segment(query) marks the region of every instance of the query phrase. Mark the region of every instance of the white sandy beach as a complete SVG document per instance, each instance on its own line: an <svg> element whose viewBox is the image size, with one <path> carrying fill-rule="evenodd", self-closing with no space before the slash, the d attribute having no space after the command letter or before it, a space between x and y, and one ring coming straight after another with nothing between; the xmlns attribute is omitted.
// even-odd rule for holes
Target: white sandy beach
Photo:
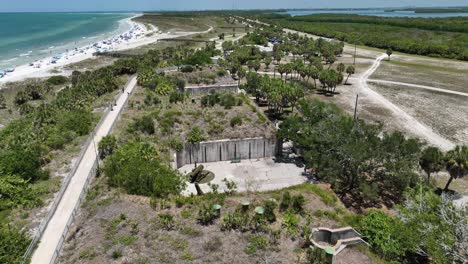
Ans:
<svg viewBox="0 0 468 264"><path fill-rule="evenodd" d="M130 30L116 36L98 41L94 44L75 49L50 57L37 61L32 65L22 65L15 68L13 72L9 72L2 78L0 78L0 89L3 84L9 82L20 81L29 78L41 78L59 74L62 75L70 75L71 71L63 71L62 68L67 65L79 62L93 57L93 53L100 51L114 51L125 50L152 43L164 38L173 38L186 35L193 34L193 32L169 32L165 33L159 32L158 28L153 26L148 30L145 25L132 21L132 19L139 16L139 15L121 21L130 25ZM61 71L57 74L55 71ZM53 69L55 73L51 72Z"/></svg>

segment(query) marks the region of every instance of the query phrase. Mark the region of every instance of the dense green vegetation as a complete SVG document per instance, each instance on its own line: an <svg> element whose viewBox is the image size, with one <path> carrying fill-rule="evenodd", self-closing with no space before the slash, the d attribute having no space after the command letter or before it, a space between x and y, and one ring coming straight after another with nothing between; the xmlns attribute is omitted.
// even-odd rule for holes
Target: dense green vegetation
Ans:
<svg viewBox="0 0 468 264"><path fill-rule="evenodd" d="M43 169L50 161L51 152L57 150L63 150L66 145L72 143L75 138L88 135L96 122L96 116L92 114L94 102L102 96L120 89L123 84L120 79L121 75L145 72L145 69L157 67L163 60L175 65L177 58L175 49L170 48L162 51L150 52L142 56L130 59L121 59L112 65L89 72L82 73L76 70L70 78L71 85L67 86L55 95L51 94L50 84L62 84L69 79L60 77L53 77L43 82L28 83L26 87L18 92L15 98L16 105L22 117L11 122L0 131L0 182L0 210L2 224L8 221L9 212L16 208L31 208L41 204L40 195L31 185L49 178L49 172ZM174 89L175 85L172 81L156 75L155 89L160 93L168 93ZM113 142L104 142L101 149L105 151L102 157L112 153ZM0 249L12 246L5 235L0 240ZM23 250L8 250L12 254L7 257L16 258L20 256L16 253L23 255ZM53 99L36 103L47 96ZM18 239L26 237L17 233ZM153 169L160 165L151 164ZM148 187L145 191L154 190ZM18 232L13 228L11 232ZM164 189L160 195L164 195ZM19 241L18 247L22 245Z"/></svg>
<svg viewBox="0 0 468 264"><path fill-rule="evenodd" d="M453 18L388 18L354 15L342 15L324 14L322 15L317 15L290 17L286 16L266 16L265 20L280 26L321 36L332 38L351 43L355 43L385 49L390 48L397 51L414 54L463 60L468 60L468 19L463 17Z"/></svg>
<svg viewBox="0 0 468 264"><path fill-rule="evenodd" d="M418 176L415 172L418 167L418 161L421 145L416 139L407 139L400 133L385 133L381 136L382 130L381 126L368 124L360 120L355 120L334 105L318 101L308 101L304 100L299 103L299 110L301 114L291 116L280 125L279 137L293 141L304 155L307 167L313 170L315 174L320 180L331 183L333 189L340 197L346 205L357 208L366 207L373 207L383 202L389 206L400 201L406 188L414 186L418 181Z"/></svg>
<svg viewBox="0 0 468 264"><path fill-rule="evenodd" d="M13 226L1 224L0 227L0 263L19 263L21 260L21 258L29 245L30 239L22 232Z"/></svg>
<svg viewBox="0 0 468 264"><path fill-rule="evenodd" d="M129 194L141 195L160 198L166 197L170 194L177 194L183 189L185 181L177 172L173 170L162 160L154 147L147 143L137 142L130 142L119 147L106 161L103 171L109 179L109 185L122 188Z"/></svg>
<svg viewBox="0 0 468 264"><path fill-rule="evenodd" d="M433 263L463 263L467 261L466 242L466 234L468 226L468 216L465 210L455 208L447 195L438 196L429 188L421 186L408 190L405 195L404 204L397 206L397 216L391 216L382 211L372 210L354 225L366 237L372 248L388 260L406 263L427 263L429 257Z"/></svg>

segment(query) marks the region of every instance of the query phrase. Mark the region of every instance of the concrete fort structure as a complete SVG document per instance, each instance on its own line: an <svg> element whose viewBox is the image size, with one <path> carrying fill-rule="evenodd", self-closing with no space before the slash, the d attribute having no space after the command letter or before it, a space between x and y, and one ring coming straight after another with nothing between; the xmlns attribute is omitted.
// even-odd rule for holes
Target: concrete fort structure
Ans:
<svg viewBox="0 0 468 264"><path fill-rule="evenodd" d="M237 84L228 84L226 85L214 85L194 86L188 86L184 88L184 91L187 92L192 95L201 95L210 93L211 91L220 92L228 91L234 93L238 93L239 89Z"/></svg>
<svg viewBox="0 0 468 264"><path fill-rule="evenodd" d="M179 168L187 164L202 163L225 161L232 161L263 158L274 157L279 153L280 149L276 138L248 138L244 139L230 139L202 142L198 144L185 146L184 149L176 153L176 167Z"/></svg>

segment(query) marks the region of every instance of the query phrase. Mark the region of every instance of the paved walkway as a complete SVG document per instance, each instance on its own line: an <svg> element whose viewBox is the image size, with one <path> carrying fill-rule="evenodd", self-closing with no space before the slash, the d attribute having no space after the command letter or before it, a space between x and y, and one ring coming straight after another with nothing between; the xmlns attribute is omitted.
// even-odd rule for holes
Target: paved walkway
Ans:
<svg viewBox="0 0 468 264"><path fill-rule="evenodd" d="M71 216L85 186L88 176L92 171L97 155L93 141L87 146L86 151L61 200L56 210L44 232L36 250L32 257L31 264L48 264L53 260L55 251L60 242L63 233L66 228L67 223ZM137 78L133 77L129 82L125 88L125 92L120 95L117 101L117 106L114 107L114 110L107 115L94 136L94 141L97 147L97 145L103 137L109 134L113 125L119 117L120 111L124 106L129 97L128 93L132 93L137 83Z"/></svg>

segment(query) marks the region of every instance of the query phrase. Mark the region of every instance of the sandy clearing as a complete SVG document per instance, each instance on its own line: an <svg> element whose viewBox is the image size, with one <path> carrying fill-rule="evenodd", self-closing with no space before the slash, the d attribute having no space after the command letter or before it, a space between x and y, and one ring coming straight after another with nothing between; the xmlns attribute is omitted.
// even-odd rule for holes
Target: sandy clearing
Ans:
<svg viewBox="0 0 468 264"><path fill-rule="evenodd" d="M440 88L433 87L422 85L413 84L401 82L390 81L384 80L368 79L367 81L371 83L382 83L400 85L407 86L417 88L429 90L438 92L456 95L467 97L468 97L468 93L454 91Z"/></svg>
<svg viewBox="0 0 468 264"><path fill-rule="evenodd" d="M405 129L413 134L419 135L422 139L426 140L430 144L434 145L445 151L447 151L455 147L455 144L436 133L430 128L423 124L394 104L389 101L384 97L380 94L370 88L367 83L369 76L371 76L379 66L382 60L388 56L386 54L382 54L376 59L374 63L359 79L359 85L360 91L369 97L374 101L379 102L381 105L390 110L396 115L398 116L399 121Z"/></svg>

